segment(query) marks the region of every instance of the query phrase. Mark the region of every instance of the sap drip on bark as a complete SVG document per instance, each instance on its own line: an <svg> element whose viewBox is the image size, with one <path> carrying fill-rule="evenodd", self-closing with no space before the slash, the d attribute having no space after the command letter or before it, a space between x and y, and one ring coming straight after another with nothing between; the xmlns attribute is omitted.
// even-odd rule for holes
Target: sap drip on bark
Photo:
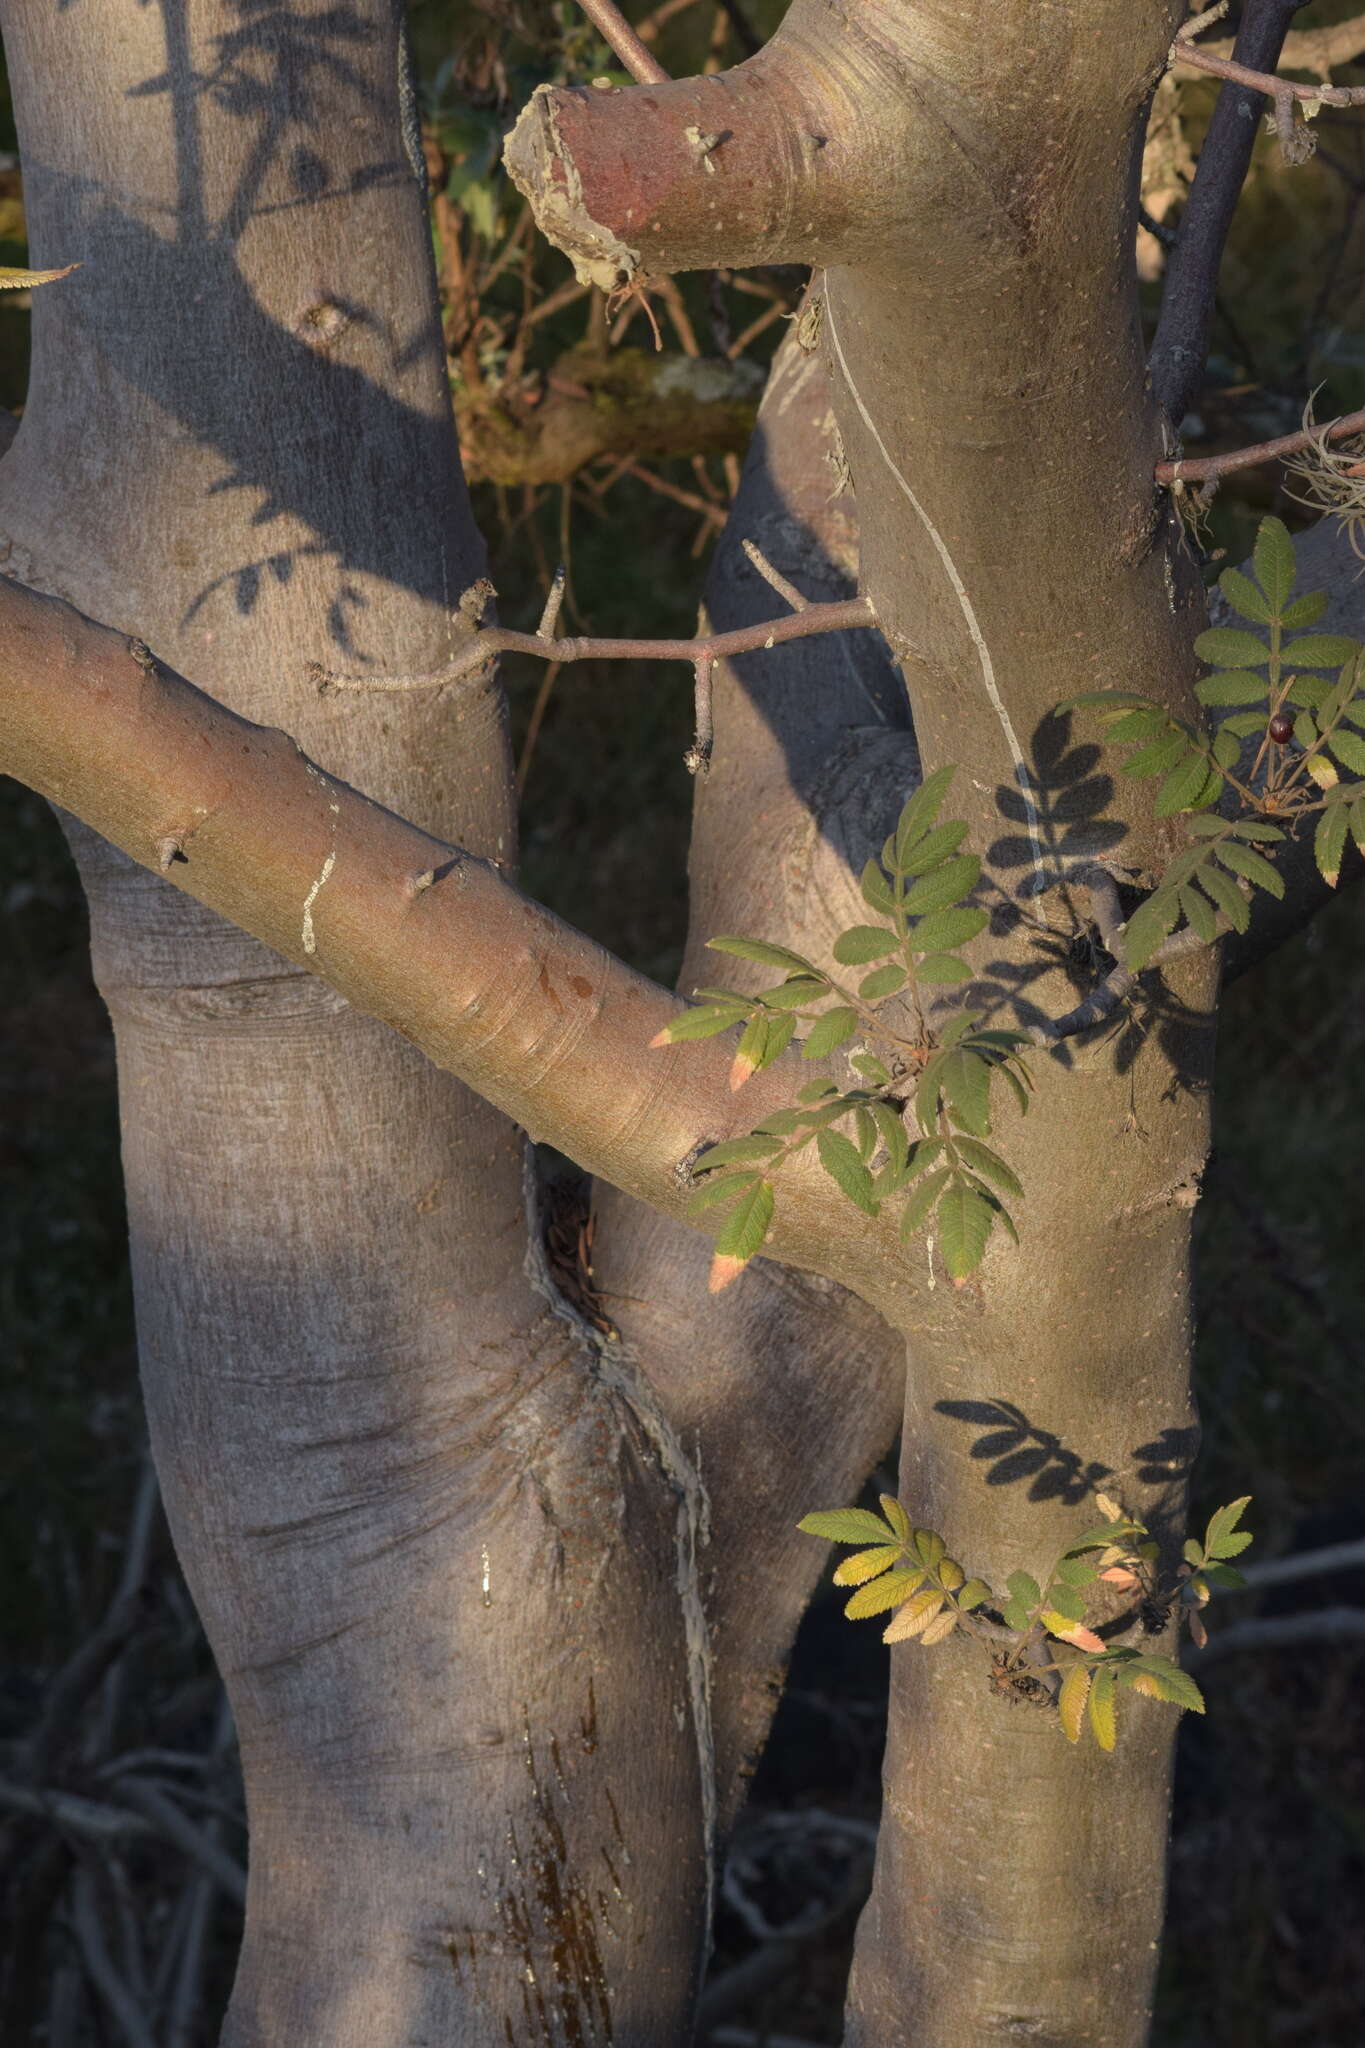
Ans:
<svg viewBox="0 0 1365 2048"><path fill-rule="evenodd" d="M450 1932L443 1945L458 1983L498 2030L496 2039L514 2048L610 2048L615 2038L603 1941L624 1939L623 1921L633 1913L621 1881L630 1863L617 1807L608 1787L602 1791L610 1821L596 1850L602 1869L583 1871L573 1865L560 1811L591 1795L589 1787L572 1783L559 1735L533 1736L528 1709L523 1708L522 1758L530 1792L530 1817L508 1815L503 1838L503 1870L495 1877L488 1853L480 1853L477 1868L481 1893L491 1909L495 1931L466 1927ZM596 1705L590 1678L587 1707L578 1724L579 1748L586 1757L597 1751ZM493 2000L505 1998L506 1959L515 1959L522 2008L515 2019L504 2009L495 2017ZM481 1965L490 1959L500 1965L496 1991Z"/></svg>

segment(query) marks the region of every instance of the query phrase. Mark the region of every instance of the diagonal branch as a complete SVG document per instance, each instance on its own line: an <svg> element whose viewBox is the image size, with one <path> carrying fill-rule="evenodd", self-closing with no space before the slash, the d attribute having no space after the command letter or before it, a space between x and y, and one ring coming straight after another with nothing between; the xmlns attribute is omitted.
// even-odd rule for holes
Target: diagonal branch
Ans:
<svg viewBox="0 0 1365 2048"><path fill-rule="evenodd" d="M253 725L212 701L140 647L60 601L0 580L0 765L300 967L321 975L359 1010L381 1018L529 1131L658 1210L682 1218L691 1191L690 1164L705 1143L740 1132L792 1098L796 1075L812 1071L791 1055L750 1082L740 1103L727 1086L733 1047L714 1041L649 1052L649 1045L682 1003L523 896L497 867L433 838L317 768L286 733ZM883 1247L817 1169L793 1179L768 1254L822 1272L879 1261Z"/></svg>

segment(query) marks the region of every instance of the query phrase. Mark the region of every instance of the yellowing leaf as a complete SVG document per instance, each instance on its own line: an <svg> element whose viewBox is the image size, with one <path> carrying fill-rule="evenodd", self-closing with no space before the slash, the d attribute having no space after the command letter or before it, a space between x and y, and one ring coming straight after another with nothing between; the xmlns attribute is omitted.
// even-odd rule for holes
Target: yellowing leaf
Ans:
<svg viewBox="0 0 1365 2048"><path fill-rule="evenodd" d="M62 279L81 266L78 262L58 268L39 270L0 266L0 290L18 290L30 288Z"/></svg>
<svg viewBox="0 0 1365 2048"><path fill-rule="evenodd" d="M845 1605L845 1615L852 1620L862 1619L899 1605L922 1586L925 1575L922 1570L908 1569L890 1572L860 1587Z"/></svg>
<svg viewBox="0 0 1365 2048"><path fill-rule="evenodd" d="M943 1597L936 1588L930 1588L918 1594L903 1606L883 1631L882 1640L888 1643L910 1639L927 1627L944 1605Z"/></svg>
<svg viewBox="0 0 1365 2048"><path fill-rule="evenodd" d="M1070 1666L1063 1677L1058 1698L1058 1707L1061 1724L1068 1740L1074 1744L1079 1741L1085 1707L1090 1690L1092 1675L1090 1667L1081 1662Z"/></svg>
<svg viewBox="0 0 1365 2048"><path fill-rule="evenodd" d="M901 1556L900 1545L884 1545L856 1553L843 1560L832 1575L836 1585L859 1586L890 1568Z"/></svg>
<svg viewBox="0 0 1365 2048"><path fill-rule="evenodd" d="M956 1627L960 1616L954 1608L949 1607L930 1621L920 1634L921 1645L927 1647L945 1639Z"/></svg>
<svg viewBox="0 0 1365 2048"><path fill-rule="evenodd" d="M1045 1610L1039 1618L1050 1634L1078 1648L1091 1652L1101 1652L1106 1648L1103 1640L1091 1630L1052 1610Z"/></svg>
<svg viewBox="0 0 1365 2048"><path fill-rule="evenodd" d="M911 1534L911 1524L908 1514L897 1498L887 1494L883 1494L878 1497L884 1516L902 1542L908 1542Z"/></svg>
<svg viewBox="0 0 1365 2048"><path fill-rule="evenodd" d="M1116 1675L1112 1667L1105 1666L1094 1671L1088 1704L1090 1725L1098 1746L1107 1753L1114 1749L1116 1741L1115 1689Z"/></svg>

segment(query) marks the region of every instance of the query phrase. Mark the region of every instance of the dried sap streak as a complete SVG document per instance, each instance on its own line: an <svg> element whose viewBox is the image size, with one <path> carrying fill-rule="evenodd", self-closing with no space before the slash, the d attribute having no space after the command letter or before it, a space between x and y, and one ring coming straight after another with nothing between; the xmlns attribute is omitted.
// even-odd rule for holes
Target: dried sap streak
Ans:
<svg viewBox="0 0 1365 2048"><path fill-rule="evenodd" d="M523 1760L531 1791L530 1814L508 1819L505 1836L506 1876L491 1900L497 1932L466 1931L449 1939L445 1949L459 1981L470 1986L479 2009L487 2010L486 1989L479 1981L478 1956L516 1957L523 2013L516 2024L504 2009L499 2039L509 2048L612 2048L614 2033L609 1990L598 1931L619 1937L623 1929L611 1919L631 1910L606 1844L599 1850L610 1879L610 1894L600 1886L592 1898L584 1880L573 1870L556 1792L564 1808L572 1805L571 1766L554 1732L540 1746L549 1756L550 1774L544 1775L527 1711L523 1706ZM579 1723L580 1748L588 1756L597 1749L596 1705L590 1687L587 1713ZM622 1868L630 1864L615 1806L608 1791L614 1850ZM481 1855L478 1872L487 1898L489 1890L488 1861Z"/></svg>

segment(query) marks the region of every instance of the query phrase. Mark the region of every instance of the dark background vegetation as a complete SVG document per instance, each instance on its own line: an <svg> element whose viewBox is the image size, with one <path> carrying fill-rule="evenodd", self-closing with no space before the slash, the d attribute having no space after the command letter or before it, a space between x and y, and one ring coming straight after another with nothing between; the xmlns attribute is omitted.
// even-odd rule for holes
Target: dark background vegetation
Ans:
<svg viewBox="0 0 1365 2048"><path fill-rule="evenodd" d="M112 1037L89 975L82 901L60 831L42 802L0 778L0 1759L50 1712L55 1677L104 1620L124 1569L145 1457L121 1201ZM1227 998L1217 1093L1216 1149L1199 1214L1199 1395L1206 1440L1194 1478L1197 1511L1249 1492L1259 1557L1365 1536L1365 1274L1359 1165L1365 1133L1365 892L1355 891ZM1365 2001L1365 1754L1359 1709L1365 1649L1357 1639L1228 1656L1207 1671L1208 1716L1182 1726L1168 1935L1154 2038L1160 2048L1348 2047L1361 2040ZM876 1819L887 1657L874 1624L848 1625L828 1584L809 1615L719 1906L713 2002L718 2041L838 2042L844 1977ZM611 73L613 64L566 0L418 0L413 12L456 396L514 408L543 389L564 349L605 343L603 309L581 297L522 325L569 277L564 259L539 245L495 166L499 134L540 77ZM690 708L684 670L578 666L557 677L509 662L507 678L523 775L525 886L655 977L676 973L684 927ZM1188 441L1201 452L1288 430L1315 387L1319 418L1365 404L1365 130L1359 115L1327 112L1315 161L1288 172L1263 140L1226 263L1215 354ZM644 478L605 459L566 486L476 485L504 619L534 625L554 562L571 564L570 622L600 631L688 631L734 462L640 457ZM195 1766L142 1765L239 1858L245 1851L230 1744L213 1757L218 1685L159 1520L141 1593L122 1627L118 1686L102 1680L55 1748L53 1782L100 1799L121 1753L183 1751ZM10 1965L0 1989L0 2039L104 2043L122 2038L76 1968L61 1832L0 1812L0 1908ZM188 1876L177 1852L151 1839L94 1872L108 1922L136 1915L153 1958ZM1205 542L1240 560L1265 509L1304 523L1276 471L1250 471L1223 488ZM232 1971L236 1909L216 1892L180 2048L210 2043ZM684 0L656 45L671 70L739 55L729 8ZM1362 1597L1358 1571L1228 1600L1215 1629L1252 1614L1339 1608ZM717 350L713 297L703 280L681 280L682 306L659 306L665 346ZM26 306L0 299L0 403L22 409L27 359ZM767 298L722 285L720 345L765 310L795 303L798 274L756 279ZM0 263L25 261L21 176L12 154L0 169ZM1186 140L1196 148L1213 87L1181 88ZM1348 0L1304 10L1311 27L1358 11ZM776 317L746 352L763 363L783 328ZM765 34L782 6L745 0ZM618 344L649 341L639 312ZM15 149L5 102L0 151ZM763 1938L796 1923L799 1943Z"/></svg>

